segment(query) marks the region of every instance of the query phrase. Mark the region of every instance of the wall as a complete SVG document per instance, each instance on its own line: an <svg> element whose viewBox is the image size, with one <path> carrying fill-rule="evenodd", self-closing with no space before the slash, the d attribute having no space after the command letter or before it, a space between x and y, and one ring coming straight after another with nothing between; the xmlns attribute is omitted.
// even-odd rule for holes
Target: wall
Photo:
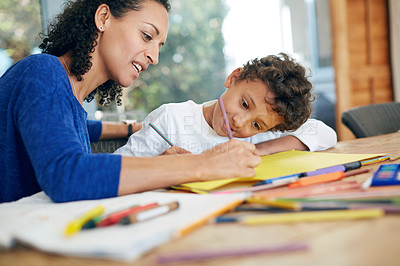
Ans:
<svg viewBox="0 0 400 266"><path fill-rule="evenodd" d="M399 51L400 43L400 1L396 0L390 0L389 3L390 26L391 46L391 56L392 76L395 101L400 102L400 49Z"/></svg>
<svg viewBox="0 0 400 266"><path fill-rule="evenodd" d="M393 96L389 38L388 15L388 4L387 0L330 0L331 10L333 45L333 63L335 71L336 91L337 96L336 111L336 127L339 139L342 140L354 138L353 134L341 123L341 114L345 111L357 106L393 101Z"/></svg>

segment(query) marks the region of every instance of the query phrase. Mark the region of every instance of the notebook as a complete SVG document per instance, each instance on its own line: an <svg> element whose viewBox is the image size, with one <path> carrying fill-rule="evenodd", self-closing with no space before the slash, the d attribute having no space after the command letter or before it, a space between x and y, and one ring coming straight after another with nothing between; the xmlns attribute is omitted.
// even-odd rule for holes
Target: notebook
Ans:
<svg viewBox="0 0 400 266"><path fill-rule="evenodd" d="M317 169L331 166L341 164L373 158L383 155L381 154L347 154L316 152L312 152L292 150L265 156L262 157L262 163L255 168L256 172L256 176L252 178L236 178L224 179L202 182L187 183L182 185L187 188L207 191L211 191L217 188L221 187L230 183L239 181L240 182L253 180L254 181L260 180L299 173L316 170Z"/></svg>
<svg viewBox="0 0 400 266"><path fill-rule="evenodd" d="M179 193L153 192L148 192L107 199L82 201L66 203L53 203L42 191L40 193L34 195L15 202L0 204L0 249L8 249L19 243L27 245L43 251L65 255L110 259L126 261L134 260L144 253L178 236L178 232L200 221L225 208L234 202L239 202L245 198L246 194L218 195L203 195ZM69 222L91 209L99 205L103 205L108 213L139 204L144 204L154 202L165 203L178 200L179 206L178 210L145 222L127 225L118 225L81 231L72 237L64 237L64 229Z"/></svg>

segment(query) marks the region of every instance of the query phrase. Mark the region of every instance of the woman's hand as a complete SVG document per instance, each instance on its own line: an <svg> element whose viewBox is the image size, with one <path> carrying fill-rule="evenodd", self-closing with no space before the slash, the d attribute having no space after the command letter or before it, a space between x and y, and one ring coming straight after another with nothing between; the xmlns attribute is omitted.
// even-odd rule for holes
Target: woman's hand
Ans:
<svg viewBox="0 0 400 266"><path fill-rule="evenodd" d="M191 152L187 150L177 146L173 146L171 147L166 150L161 154L159 155L168 155L185 154L191 154Z"/></svg>
<svg viewBox="0 0 400 266"><path fill-rule="evenodd" d="M205 161L200 161L204 163L199 167L202 167L201 175L199 177L202 181L226 178L241 177L251 177L255 176L256 172L253 168L261 163L261 158L258 154L255 145L251 143L233 139L223 143L201 153L206 157Z"/></svg>
<svg viewBox="0 0 400 266"><path fill-rule="evenodd" d="M178 155L147 157L137 157L123 156L121 170L118 194L121 195L157 189L190 182L207 181L226 178L243 177L253 177L257 172L253 169L262 162L257 153L254 144L237 140L230 140L227 142L216 146L197 155L190 154L184 155L180 155L182 152L187 153L189 152L176 146L170 148L162 154L174 153Z"/></svg>

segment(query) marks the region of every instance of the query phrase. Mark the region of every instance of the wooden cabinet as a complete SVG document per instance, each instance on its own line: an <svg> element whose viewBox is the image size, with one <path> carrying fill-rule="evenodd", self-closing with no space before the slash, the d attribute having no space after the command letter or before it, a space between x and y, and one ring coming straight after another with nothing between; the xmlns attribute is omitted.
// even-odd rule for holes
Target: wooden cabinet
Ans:
<svg viewBox="0 0 400 266"><path fill-rule="evenodd" d="M393 94L390 61L390 46L388 18L388 4L387 0L330 0L331 9L333 50L333 63L335 72L336 92L337 97L336 108L336 122L338 137L342 140L354 138L353 134L341 123L341 114L348 109L358 106L393 101Z"/></svg>

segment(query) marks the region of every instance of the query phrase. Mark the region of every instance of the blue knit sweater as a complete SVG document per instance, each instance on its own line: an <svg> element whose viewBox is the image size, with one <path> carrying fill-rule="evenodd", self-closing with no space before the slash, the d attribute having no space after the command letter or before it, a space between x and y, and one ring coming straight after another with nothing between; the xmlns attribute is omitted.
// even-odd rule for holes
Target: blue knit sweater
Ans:
<svg viewBox="0 0 400 266"><path fill-rule="evenodd" d="M40 54L30 56L20 61L10 68L0 79L0 202L13 201L43 190L54 202L63 202L90 199L96 199L117 196L121 166L121 156L113 154L91 154L88 127L93 131L92 135L93 139L98 139L102 127L97 123L86 123L87 114L73 94L68 77L62 65L56 57L48 54Z"/></svg>

